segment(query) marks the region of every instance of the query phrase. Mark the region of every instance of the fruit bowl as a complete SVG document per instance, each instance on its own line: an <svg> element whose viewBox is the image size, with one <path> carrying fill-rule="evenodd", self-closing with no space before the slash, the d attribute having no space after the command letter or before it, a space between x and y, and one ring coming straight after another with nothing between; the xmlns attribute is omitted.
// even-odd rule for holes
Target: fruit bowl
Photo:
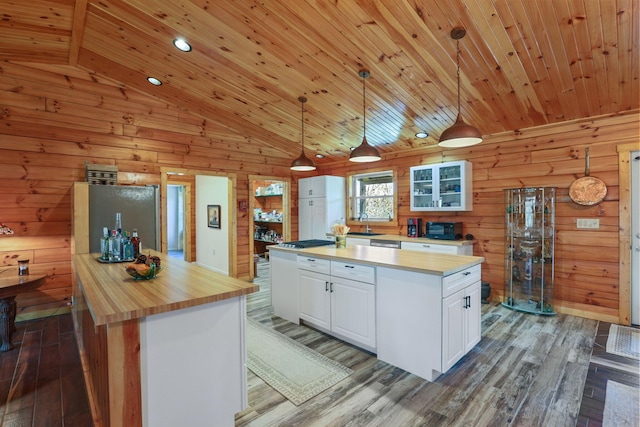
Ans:
<svg viewBox="0 0 640 427"><path fill-rule="evenodd" d="M132 277L136 280L147 280L156 278L163 268L152 263L150 266L143 264L129 264L126 268L126 272Z"/></svg>

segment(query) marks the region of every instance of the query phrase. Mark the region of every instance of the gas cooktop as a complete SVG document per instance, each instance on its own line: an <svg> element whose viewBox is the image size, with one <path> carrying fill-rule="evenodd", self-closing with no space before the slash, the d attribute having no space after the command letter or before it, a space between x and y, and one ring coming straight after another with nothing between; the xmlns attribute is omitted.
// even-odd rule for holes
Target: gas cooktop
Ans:
<svg viewBox="0 0 640 427"><path fill-rule="evenodd" d="M287 248L296 248L301 249L314 247L334 245L336 243L328 240L314 239L309 239L311 240L306 240L287 242L280 243L279 246Z"/></svg>

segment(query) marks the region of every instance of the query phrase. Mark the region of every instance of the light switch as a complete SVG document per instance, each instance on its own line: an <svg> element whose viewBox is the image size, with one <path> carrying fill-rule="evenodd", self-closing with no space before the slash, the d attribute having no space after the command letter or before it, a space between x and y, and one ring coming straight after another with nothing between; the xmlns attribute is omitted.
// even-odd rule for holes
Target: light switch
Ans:
<svg viewBox="0 0 640 427"><path fill-rule="evenodd" d="M599 229L599 219L585 218L579 218L576 225L578 229Z"/></svg>

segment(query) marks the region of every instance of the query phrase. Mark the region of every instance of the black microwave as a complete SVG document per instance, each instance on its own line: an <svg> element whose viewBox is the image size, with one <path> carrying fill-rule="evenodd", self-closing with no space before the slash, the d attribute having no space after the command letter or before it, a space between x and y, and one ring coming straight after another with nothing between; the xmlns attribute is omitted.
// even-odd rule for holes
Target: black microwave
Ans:
<svg viewBox="0 0 640 427"><path fill-rule="evenodd" d="M463 235L463 226L461 222L426 222L425 233L425 237L427 238L445 240L453 240L462 239Z"/></svg>

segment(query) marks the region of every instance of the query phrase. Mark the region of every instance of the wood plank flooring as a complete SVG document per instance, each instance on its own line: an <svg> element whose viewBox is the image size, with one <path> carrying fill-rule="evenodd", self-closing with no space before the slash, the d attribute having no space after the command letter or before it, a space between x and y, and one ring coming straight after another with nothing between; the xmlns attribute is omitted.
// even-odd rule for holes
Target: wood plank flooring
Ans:
<svg viewBox="0 0 640 427"><path fill-rule="evenodd" d="M353 375L305 403L296 407L249 371L249 408L236 416L236 426L534 426L601 426L607 375L616 377L621 374L602 368L596 370L604 375L594 383L587 382L587 375L594 370L591 355L595 340L598 347L603 338L600 332L608 333L602 328L596 337L598 322L566 315L543 317L511 311L495 303L482 306L482 341L447 373L433 382L426 381L376 359L373 355L306 326L293 324L272 315L269 303L268 264L259 263L257 281L261 286L261 291L248 297L248 316L265 324L354 370ZM629 375L636 377L626 383L638 385L637 367L629 360ZM599 404L592 398L583 398L583 392L603 398Z"/></svg>
<svg viewBox="0 0 640 427"><path fill-rule="evenodd" d="M434 382L428 382L378 360L371 354L310 328L293 324L271 315L267 263L258 263L258 281L262 289L248 298L248 315L265 324L354 370L352 375L326 391L297 407L291 403L249 371L249 408L236 416L236 426L509 426L572 426L589 427L601 425L607 378L640 388L639 361L605 353L609 324L569 316L541 317L510 311L497 304L483 305L482 316L483 341L449 371ZM0 354L0 426L92 426L70 314L19 323L13 341L16 346L14 350Z"/></svg>
<svg viewBox="0 0 640 427"><path fill-rule="evenodd" d="M76 340L74 335L71 314L66 314L16 324L16 331L13 336L14 349L0 354L0 427L13 426L72 426L85 427L93 425Z"/></svg>

